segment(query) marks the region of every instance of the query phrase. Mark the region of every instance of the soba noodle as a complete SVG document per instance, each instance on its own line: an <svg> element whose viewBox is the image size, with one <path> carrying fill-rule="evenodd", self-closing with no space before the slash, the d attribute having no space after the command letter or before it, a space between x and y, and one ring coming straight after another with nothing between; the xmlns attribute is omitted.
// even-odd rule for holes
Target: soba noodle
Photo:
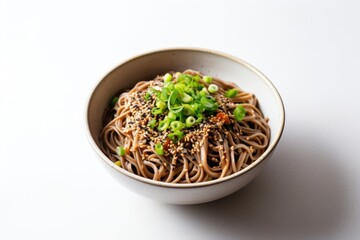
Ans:
<svg viewBox="0 0 360 240"><path fill-rule="evenodd" d="M129 91L121 93L119 97L115 99L115 106L109 107L104 116L104 127L101 133L100 144L103 152L115 163L127 171L149 179L171 183L189 183L202 182L227 176L237 172L247 167L256 161L264 152L268 145L270 137L270 131L267 118L265 118L259 108L257 99L254 94L246 92L234 85L226 83L219 79L213 78L211 84L218 85L218 90L213 93L208 93L216 103L216 110L207 115L192 126L181 129L183 136L180 140L170 139L171 133L170 127L162 131L150 124L159 124L166 116L168 112L161 114L154 114L153 110L157 106L155 94L149 95L149 89L159 92L164 86L164 76L157 76L154 80L139 82ZM203 81L203 77L199 72L188 70L183 73L172 72L172 81L176 82L179 76L199 76L199 84L209 89L210 84ZM246 110L241 121L236 120L234 111L239 104ZM230 89L236 89L236 96L226 97L226 92ZM162 152L156 151L157 144L161 145ZM119 146L121 146L122 153L119 155Z"/></svg>

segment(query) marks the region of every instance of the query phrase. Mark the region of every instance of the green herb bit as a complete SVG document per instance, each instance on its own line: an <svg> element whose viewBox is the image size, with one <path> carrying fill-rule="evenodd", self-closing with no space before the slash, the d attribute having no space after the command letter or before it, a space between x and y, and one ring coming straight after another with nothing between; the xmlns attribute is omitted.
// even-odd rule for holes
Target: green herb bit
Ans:
<svg viewBox="0 0 360 240"><path fill-rule="evenodd" d="M120 156L124 156L126 153L125 149L123 149L125 148L121 146L117 146L116 151L116 153Z"/></svg>
<svg viewBox="0 0 360 240"><path fill-rule="evenodd" d="M246 109L240 104L238 104L234 111L234 114L235 120L239 122L240 121L242 121L246 114Z"/></svg>
<svg viewBox="0 0 360 240"><path fill-rule="evenodd" d="M183 105L182 113L186 116L191 116L195 114L195 110L190 106L192 105L186 104Z"/></svg>
<svg viewBox="0 0 360 240"><path fill-rule="evenodd" d="M218 90L219 89L217 85L215 84L210 84L208 88L208 91L211 93L216 93Z"/></svg>
<svg viewBox="0 0 360 240"><path fill-rule="evenodd" d="M172 121L170 124L171 129L173 132L181 130L184 128L185 124L179 121Z"/></svg>
<svg viewBox="0 0 360 240"><path fill-rule="evenodd" d="M119 99L119 97L114 97L111 101L110 106L111 104L111 107L115 106Z"/></svg>
<svg viewBox="0 0 360 240"><path fill-rule="evenodd" d="M177 79L178 82L181 82L186 80L187 76L186 74L180 73Z"/></svg>
<svg viewBox="0 0 360 240"><path fill-rule="evenodd" d="M171 110L172 110L172 106L175 105L176 101L177 102L179 95L179 93L176 89L172 91L168 99L168 109Z"/></svg>
<svg viewBox="0 0 360 240"><path fill-rule="evenodd" d="M192 116L189 116L186 120L186 125L187 127L191 127L196 123L196 119Z"/></svg>
<svg viewBox="0 0 360 240"><path fill-rule="evenodd" d="M184 93L186 91L186 87L187 88L185 84L181 83L178 83L174 85L174 88L180 93Z"/></svg>
<svg viewBox="0 0 360 240"><path fill-rule="evenodd" d="M167 116L169 119L174 120L178 117L177 116L174 112L170 111L169 112Z"/></svg>
<svg viewBox="0 0 360 240"><path fill-rule="evenodd" d="M163 77L165 83L168 82L170 82L172 79L172 75L168 73L166 73Z"/></svg>
<svg viewBox="0 0 360 240"><path fill-rule="evenodd" d="M199 94L201 95L199 96L205 97L210 95L209 91L204 87L205 88L202 88Z"/></svg>
<svg viewBox="0 0 360 240"><path fill-rule="evenodd" d="M163 155L164 154L164 150L162 144L158 143L156 144L155 145L155 152L159 155Z"/></svg>
<svg viewBox="0 0 360 240"><path fill-rule="evenodd" d="M169 110L173 112L174 113L178 113L182 111L183 107L182 105L176 105L174 106L170 106Z"/></svg>
<svg viewBox="0 0 360 240"><path fill-rule="evenodd" d="M203 114L199 113L201 114L197 114L196 118L197 116L196 123L201 123L204 119L204 118Z"/></svg>
<svg viewBox="0 0 360 240"><path fill-rule="evenodd" d="M194 103L190 105L192 110L195 112L197 112L199 108L200 103L199 105L199 103Z"/></svg>
<svg viewBox="0 0 360 240"><path fill-rule="evenodd" d="M154 107L151 112L152 112L153 115L158 115L163 113L165 111L163 109L156 107Z"/></svg>
<svg viewBox="0 0 360 240"><path fill-rule="evenodd" d="M144 99L148 101L149 99L150 101L151 97L154 93L157 94L158 90L156 90L153 88L151 88L149 87L144 97Z"/></svg>
<svg viewBox="0 0 360 240"><path fill-rule="evenodd" d="M230 89L226 91L224 95L226 97L231 98L235 97L238 93L238 90L236 89Z"/></svg>
<svg viewBox="0 0 360 240"><path fill-rule="evenodd" d="M185 103L189 103L193 101L195 99L186 93L185 92L181 98L181 101Z"/></svg>
<svg viewBox="0 0 360 240"><path fill-rule="evenodd" d="M204 106L206 110L216 110L218 106L217 105L212 98L202 97L200 100L201 105L203 105Z"/></svg>
<svg viewBox="0 0 360 240"><path fill-rule="evenodd" d="M166 108L166 103L162 101L157 101L156 103L156 107L160 108L158 109L162 109Z"/></svg>
<svg viewBox="0 0 360 240"><path fill-rule="evenodd" d="M210 84L212 82L213 78L210 76L203 76L203 81L208 84Z"/></svg>
<svg viewBox="0 0 360 240"><path fill-rule="evenodd" d="M155 127L156 123L156 119L153 119L148 122L148 126L153 129Z"/></svg>
<svg viewBox="0 0 360 240"><path fill-rule="evenodd" d="M165 120L160 121L157 129L159 130L157 131L165 131L169 126L170 122L168 118L163 119Z"/></svg>
<svg viewBox="0 0 360 240"><path fill-rule="evenodd" d="M179 131L175 131L175 132L169 134L168 137L175 143L176 143L182 139L183 137L183 132Z"/></svg>
<svg viewBox="0 0 360 240"><path fill-rule="evenodd" d="M199 75L196 75L192 77L193 80L198 82L201 78Z"/></svg>
<svg viewBox="0 0 360 240"><path fill-rule="evenodd" d="M148 101L148 99L149 101L151 96L149 92L145 92L147 93L145 94L144 99Z"/></svg>

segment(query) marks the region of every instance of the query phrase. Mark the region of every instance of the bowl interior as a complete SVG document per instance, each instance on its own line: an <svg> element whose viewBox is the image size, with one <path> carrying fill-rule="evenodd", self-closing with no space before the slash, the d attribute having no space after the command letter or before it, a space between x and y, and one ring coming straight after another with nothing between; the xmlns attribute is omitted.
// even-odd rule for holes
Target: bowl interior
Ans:
<svg viewBox="0 0 360 240"><path fill-rule="evenodd" d="M214 76L228 82L233 82L245 91L251 92L255 94L259 101L261 109L266 117L270 118L269 123L271 130L271 137L268 149L265 154L271 151L278 141L281 135L284 124L284 111L282 101L277 91L270 81L261 73L253 67L242 60L223 54L207 50L189 49L169 49L150 53L133 58L122 64L105 76L95 89L90 98L87 113L87 119L89 130L94 141L99 147L99 137L102 127L102 117L105 109L115 94L121 91L132 88L138 81L151 80L157 75L170 71L183 71L187 69L191 69L199 71L204 74Z"/></svg>

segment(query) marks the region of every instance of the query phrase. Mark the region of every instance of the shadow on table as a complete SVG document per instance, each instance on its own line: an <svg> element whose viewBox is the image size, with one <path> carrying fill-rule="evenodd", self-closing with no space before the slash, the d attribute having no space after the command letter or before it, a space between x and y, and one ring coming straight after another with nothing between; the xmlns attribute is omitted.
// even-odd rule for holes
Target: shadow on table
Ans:
<svg viewBox="0 0 360 240"><path fill-rule="evenodd" d="M342 180L342 172L334 165L339 159L334 149L330 146L326 148L321 148L320 140L303 131L297 135L284 135L282 140L265 170L251 183L246 187L233 195L217 201L198 205L186 206L168 206L172 210L195 223L198 227L202 227L217 236L221 235L225 237L238 236L250 236L262 239L268 239L272 237L288 239L298 238L303 239L308 239L307 237L325 236L336 230L345 217L346 189Z"/></svg>

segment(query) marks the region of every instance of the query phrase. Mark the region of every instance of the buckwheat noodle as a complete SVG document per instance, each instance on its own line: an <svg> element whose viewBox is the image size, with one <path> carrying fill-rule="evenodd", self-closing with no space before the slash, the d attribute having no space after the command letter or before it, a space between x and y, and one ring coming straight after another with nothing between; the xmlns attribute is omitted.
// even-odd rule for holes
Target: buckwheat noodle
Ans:
<svg viewBox="0 0 360 240"><path fill-rule="evenodd" d="M151 116L151 107L155 105L155 100L145 101L144 97L149 87L161 87L165 83L160 75L155 78L150 81L143 81L138 83L129 91L121 93L118 100L114 106L107 109L104 115L104 126L100 138L100 147L113 163L119 161L119 165L125 170L145 178L171 183L196 183L225 177L246 168L257 160L264 152L268 145L270 137L270 129L268 123L268 118L265 118L259 108L257 99L254 94L243 91L233 84L226 83L219 79L214 78L213 82L219 87L218 91L213 95L219 105L217 112L224 112L231 122L227 124L211 115L199 124L195 125L190 129L184 130L185 136L181 141L174 143L167 139L168 131L159 132L147 126L148 121ZM246 111L245 117L239 122L234 119L233 112L237 104L242 104ZM167 142L168 146L167 155L159 155L155 150L156 141ZM226 90L234 88L239 89L238 94L232 98L223 97ZM116 153L117 146L124 146L126 153L123 157ZM185 74L203 76L198 72L186 69ZM208 84L203 83L206 87Z"/></svg>

